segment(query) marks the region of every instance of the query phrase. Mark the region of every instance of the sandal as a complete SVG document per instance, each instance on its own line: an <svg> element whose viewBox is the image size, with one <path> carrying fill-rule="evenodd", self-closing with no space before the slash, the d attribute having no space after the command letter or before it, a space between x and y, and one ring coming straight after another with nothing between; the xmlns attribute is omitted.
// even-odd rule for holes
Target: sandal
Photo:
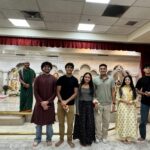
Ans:
<svg viewBox="0 0 150 150"><path fill-rule="evenodd" d="M129 144L131 144L131 140L130 142L127 138L126 141L126 143Z"/></svg>

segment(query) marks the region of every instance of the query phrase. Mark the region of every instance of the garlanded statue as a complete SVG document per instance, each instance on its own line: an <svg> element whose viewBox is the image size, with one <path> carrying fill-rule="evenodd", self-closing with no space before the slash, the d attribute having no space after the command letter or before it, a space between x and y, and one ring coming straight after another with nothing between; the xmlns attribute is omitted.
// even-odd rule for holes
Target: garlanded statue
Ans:
<svg viewBox="0 0 150 150"><path fill-rule="evenodd" d="M10 90L14 92L14 93L18 93L20 85L19 81L19 77L18 70L17 68L13 68L13 70L12 68L10 72L8 72L8 84L10 88Z"/></svg>
<svg viewBox="0 0 150 150"><path fill-rule="evenodd" d="M127 75L129 75L129 72L125 70L124 69L121 65L116 65L113 69L112 75L113 75L115 81L118 82L118 80L121 84L123 80L123 78Z"/></svg>

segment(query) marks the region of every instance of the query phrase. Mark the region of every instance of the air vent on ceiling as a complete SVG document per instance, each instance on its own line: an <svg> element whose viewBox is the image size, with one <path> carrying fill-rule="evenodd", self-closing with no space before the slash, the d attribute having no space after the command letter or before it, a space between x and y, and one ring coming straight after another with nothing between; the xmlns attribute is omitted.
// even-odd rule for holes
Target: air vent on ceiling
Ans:
<svg viewBox="0 0 150 150"><path fill-rule="evenodd" d="M138 22L136 21L129 21L125 24L128 25L133 26L134 25Z"/></svg>
<svg viewBox="0 0 150 150"><path fill-rule="evenodd" d="M125 6L115 5L108 5L104 12L103 12L102 16L118 17L121 17L125 11L129 8L129 6Z"/></svg>
<svg viewBox="0 0 150 150"><path fill-rule="evenodd" d="M41 16L40 12L32 11L22 11L23 15L24 15L25 19L30 20L38 21L43 20L42 16Z"/></svg>

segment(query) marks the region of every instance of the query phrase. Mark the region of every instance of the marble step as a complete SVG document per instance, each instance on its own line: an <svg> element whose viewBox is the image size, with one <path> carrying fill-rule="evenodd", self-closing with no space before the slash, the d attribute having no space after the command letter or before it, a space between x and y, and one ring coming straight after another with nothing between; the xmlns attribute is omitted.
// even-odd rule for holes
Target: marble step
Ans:
<svg viewBox="0 0 150 150"><path fill-rule="evenodd" d="M16 115L0 115L0 125L23 125L25 121L25 117Z"/></svg>
<svg viewBox="0 0 150 150"><path fill-rule="evenodd" d="M32 114L33 113L24 112L26 113L16 112L0 112L0 125L21 125L26 122L30 122ZM115 112L111 113L110 119L110 123L115 123L116 121L116 113L118 112ZM138 112L138 123L140 119L140 114ZM58 121L57 114L56 115L56 122ZM149 120L148 121L149 123Z"/></svg>
<svg viewBox="0 0 150 150"><path fill-rule="evenodd" d="M31 115L31 113L27 113L13 112L0 112L0 116L1 117L2 117L4 121L4 119L7 120L8 116L11 116L12 117L11 120L13 120L13 116L14 116L15 121L17 117L21 119L21 118L25 119L22 121L26 122L30 122L31 120L32 113ZM116 119L116 112L112 112L114 113L111 113L110 119L110 123L115 123ZM57 114L56 115L55 119L56 117L56 121L58 121ZM0 122L0 126L1 124L2 123ZM2 120L1 119L1 118L0 119L0 121ZM5 117L6 115L6 119Z"/></svg>
<svg viewBox="0 0 150 150"><path fill-rule="evenodd" d="M35 127L36 125L32 123L27 122L22 125L18 126L19 125L15 126L4 126L6 125L0 126L0 136L3 135L21 135L19 136L24 135L35 135ZM59 123L57 122L56 121L53 125L53 134L55 135L59 135ZM109 128L109 132L113 131L115 129L115 125L114 123L110 123ZM46 126L43 126L42 131L43 135L45 135L46 131ZM67 133L67 124L65 121L65 136Z"/></svg>
<svg viewBox="0 0 150 150"><path fill-rule="evenodd" d="M33 112L26 112L12 111L0 111L0 116L9 116L7 115L16 116L21 116L25 118L25 122L30 122L31 121L32 113ZM57 112L55 117L56 121L58 121Z"/></svg>

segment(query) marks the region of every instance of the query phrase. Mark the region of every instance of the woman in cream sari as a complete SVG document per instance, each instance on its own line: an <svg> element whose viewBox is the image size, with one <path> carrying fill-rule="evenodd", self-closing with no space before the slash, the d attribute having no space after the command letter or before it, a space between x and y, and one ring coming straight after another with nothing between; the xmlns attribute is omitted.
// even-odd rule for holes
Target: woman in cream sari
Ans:
<svg viewBox="0 0 150 150"><path fill-rule="evenodd" d="M122 84L120 88L117 93L116 98L118 104L116 126L117 133L121 141L125 143L130 143L131 141L136 139L137 135L137 121L136 104L137 103L136 96L136 92L135 88L133 84L132 78L130 75L126 75L128 76L125 76Z"/></svg>

